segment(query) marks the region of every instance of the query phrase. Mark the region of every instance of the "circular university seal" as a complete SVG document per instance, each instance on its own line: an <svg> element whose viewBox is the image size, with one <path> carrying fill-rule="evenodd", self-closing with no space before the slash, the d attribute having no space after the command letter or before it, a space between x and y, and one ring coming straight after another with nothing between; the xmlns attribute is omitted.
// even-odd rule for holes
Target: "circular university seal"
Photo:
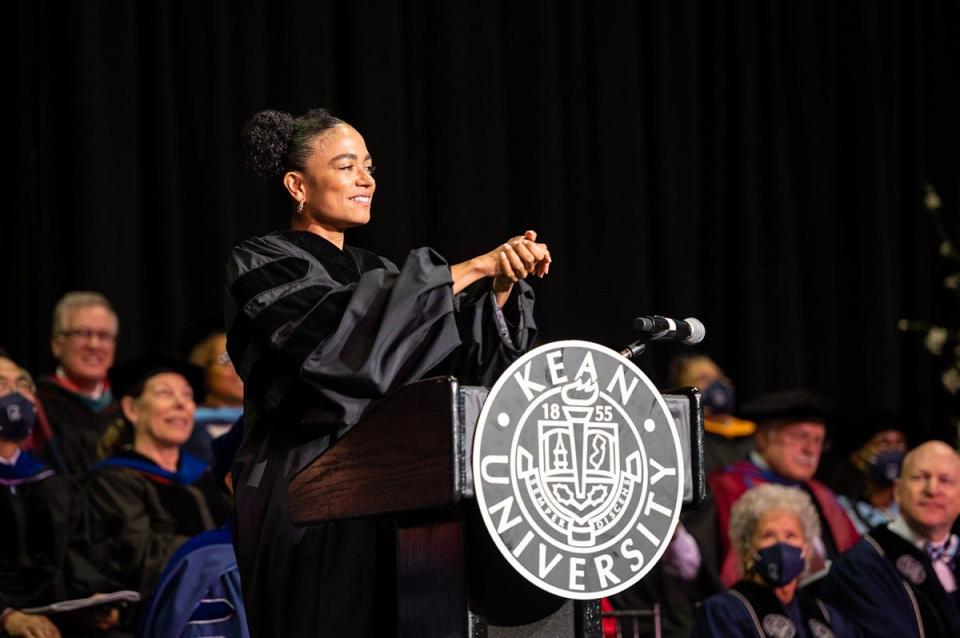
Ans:
<svg viewBox="0 0 960 638"><path fill-rule="evenodd" d="M684 464L675 423L657 389L633 363L606 347L583 341L563 341L544 345L519 358L496 382L485 402L476 428L473 452L474 490L485 524L501 553L521 575L542 589L565 598L590 599L611 595L636 583L653 567L667 548L679 517L684 483Z"/></svg>

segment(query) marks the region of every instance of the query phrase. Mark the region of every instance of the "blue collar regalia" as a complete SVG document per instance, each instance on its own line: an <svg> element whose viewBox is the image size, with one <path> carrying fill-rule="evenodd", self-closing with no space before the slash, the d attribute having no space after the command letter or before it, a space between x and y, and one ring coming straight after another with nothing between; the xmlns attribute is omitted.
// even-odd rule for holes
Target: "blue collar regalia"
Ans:
<svg viewBox="0 0 960 638"><path fill-rule="evenodd" d="M55 472L39 461L30 453L26 451L21 451L14 465L0 464L0 485L13 486L40 481L53 475Z"/></svg>
<svg viewBox="0 0 960 638"><path fill-rule="evenodd" d="M193 485L206 471L208 466L204 462L181 449L177 472L171 472L162 468L149 459L135 452L129 451L108 458L96 464L94 470L111 467L125 468L142 473L155 480L186 485Z"/></svg>

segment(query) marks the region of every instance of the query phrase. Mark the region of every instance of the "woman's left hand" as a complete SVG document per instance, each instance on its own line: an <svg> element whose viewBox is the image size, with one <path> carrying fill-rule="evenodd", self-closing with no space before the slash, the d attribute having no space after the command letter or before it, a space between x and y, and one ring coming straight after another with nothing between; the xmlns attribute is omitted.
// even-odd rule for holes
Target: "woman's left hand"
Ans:
<svg viewBox="0 0 960 638"><path fill-rule="evenodd" d="M549 268L552 258L546 244L536 242L537 234L534 230L528 230L521 236L514 237L506 242L507 246L512 249L510 254L502 253L500 268L501 272L493 278L493 289L498 295L498 304L500 295L508 295L514 283L530 274L535 274L541 278L549 273Z"/></svg>

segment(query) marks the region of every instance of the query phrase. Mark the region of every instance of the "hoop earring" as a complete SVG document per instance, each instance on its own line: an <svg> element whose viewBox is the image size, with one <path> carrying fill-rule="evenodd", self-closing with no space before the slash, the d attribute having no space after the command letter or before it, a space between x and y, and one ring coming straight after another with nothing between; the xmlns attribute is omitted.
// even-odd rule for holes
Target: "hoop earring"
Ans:
<svg viewBox="0 0 960 638"><path fill-rule="evenodd" d="M302 216L303 214L304 204L304 200L300 200L297 208L297 212L298 216Z"/></svg>

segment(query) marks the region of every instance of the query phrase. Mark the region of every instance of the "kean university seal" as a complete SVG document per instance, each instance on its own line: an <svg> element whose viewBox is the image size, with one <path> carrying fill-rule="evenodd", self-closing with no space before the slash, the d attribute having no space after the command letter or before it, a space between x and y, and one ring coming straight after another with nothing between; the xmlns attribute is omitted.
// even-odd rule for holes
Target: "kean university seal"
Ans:
<svg viewBox="0 0 960 638"><path fill-rule="evenodd" d="M518 359L496 382L483 406L476 430L472 462L476 498L487 529L503 555L521 575L540 588L564 598L593 599L617 593L641 579L658 561L668 545L679 518L684 480L684 464L676 426L662 398L650 380L630 361L606 347L583 341L560 341L541 346Z"/></svg>

